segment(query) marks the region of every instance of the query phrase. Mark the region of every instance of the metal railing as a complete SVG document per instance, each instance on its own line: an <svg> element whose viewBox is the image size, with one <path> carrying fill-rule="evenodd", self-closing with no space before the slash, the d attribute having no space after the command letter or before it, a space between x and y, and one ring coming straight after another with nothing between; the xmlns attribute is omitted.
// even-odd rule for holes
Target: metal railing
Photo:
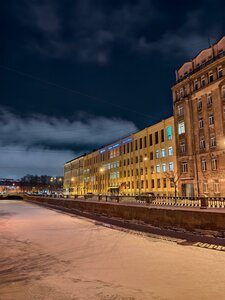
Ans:
<svg viewBox="0 0 225 300"><path fill-rule="evenodd" d="M185 207L208 208L225 208L225 197L185 197L163 196L158 196L138 195L134 196L124 195L103 195L88 194L84 195L63 196L67 199L70 200L78 199L76 200L83 200L103 202L119 203L130 204L140 205L161 206L170 206ZM52 197L57 198L57 196L49 196L45 195L42 197Z"/></svg>

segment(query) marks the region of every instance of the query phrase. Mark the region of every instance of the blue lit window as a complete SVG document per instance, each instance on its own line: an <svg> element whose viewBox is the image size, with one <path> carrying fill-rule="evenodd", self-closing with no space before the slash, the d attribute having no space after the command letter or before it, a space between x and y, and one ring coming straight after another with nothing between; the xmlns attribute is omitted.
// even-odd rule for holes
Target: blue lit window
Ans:
<svg viewBox="0 0 225 300"><path fill-rule="evenodd" d="M171 145L169 148L168 146L168 156L172 156L173 154L173 149Z"/></svg>
<svg viewBox="0 0 225 300"><path fill-rule="evenodd" d="M168 140L172 140L172 126L168 126L167 129L167 138Z"/></svg>
<svg viewBox="0 0 225 300"><path fill-rule="evenodd" d="M169 162L169 171L174 171L174 166L173 162Z"/></svg>
<svg viewBox="0 0 225 300"><path fill-rule="evenodd" d="M156 165L156 173L159 173L160 171L160 165L158 165L160 164Z"/></svg>
<svg viewBox="0 0 225 300"><path fill-rule="evenodd" d="M156 155L155 153L156 158L159 158L160 157L159 150L156 150Z"/></svg>
<svg viewBox="0 0 225 300"><path fill-rule="evenodd" d="M162 172L166 172L166 163L163 163L162 166Z"/></svg>

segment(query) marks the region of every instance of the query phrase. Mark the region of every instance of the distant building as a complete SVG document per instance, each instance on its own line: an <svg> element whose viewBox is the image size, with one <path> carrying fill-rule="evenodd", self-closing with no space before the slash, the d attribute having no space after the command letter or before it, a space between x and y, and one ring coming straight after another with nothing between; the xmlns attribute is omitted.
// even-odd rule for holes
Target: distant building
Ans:
<svg viewBox="0 0 225 300"><path fill-rule="evenodd" d="M64 191L69 195L83 194L87 193L104 194L114 194L134 195L147 192L153 192L158 195L174 195L175 191L175 185L177 181L176 151L174 129L174 117L169 118L115 142L92 152L76 158L68 162L64 166Z"/></svg>
<svg viewBox="0 0 225 300"><path fill-rule="evenodd" d="M193 59L183 64L176 72L176 84L172 87L173 95L173 102L175 125L175 130L180 194L186 196L198 195L215 196L225 196L225 36L215 44L208 48L203 50Z"/></svg>

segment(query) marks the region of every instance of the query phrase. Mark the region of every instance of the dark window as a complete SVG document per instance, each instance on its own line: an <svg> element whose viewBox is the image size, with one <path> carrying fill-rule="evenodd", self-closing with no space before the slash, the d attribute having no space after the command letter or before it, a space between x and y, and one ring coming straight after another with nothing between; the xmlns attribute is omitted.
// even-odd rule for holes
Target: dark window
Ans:
<svg viewBox="0 0 225 300"><path fill-rule="evenodd" d="M147 139L145 135L144 140L144 148L148 147L147 146Z"/></svg>
<svg viewBox="0 0 225 300"><path fill-rule="evenodd" d="M133 143L131 141L130 146L130 151L133 152Z"/></svg>
<svg viewBox="0 0 225 300"><path fill-rule="evenodd" d="M155 187L154 182L155 184L154 179L152 179L151 182L151 187L154 188Z"/></svg>
<svg viewBox="0 0 225 300"><path fill-rule="evenodd" d="M146 184L145 185L146 189L148 189L148 180L146 180Z"/></svg>
<svg viewBox="0 0 225 300"><path fill-rule="evenodd" d="M153 160L153 152L150 152L150 160Z"/></svg>
<svg viewBox="0 0 225 300"><path fill-rule="evenodd" d="M129 146L129 142L127 145L127 152L128 154L130 149Z"/></svg>
<svg viewBox="0 0 225 300"><path fill-rule="evenodd" d="M140 140L140 149L142 149L142 138L140 138L139 142Z"/></svg>
<svg viewBox="0 0 225 300"><path fill-rule="evenodd" d="M135 140L135 150L138 150L138 142L139 141Z"/></svg>
<svg viewBox="0 0 225 300"><path fill-rule="evenodd" d="M160 179L157 179L157 188L160 188L161 184L160 183Z"/></svg>
<svg viewBox="0 0 225 300"><path fill-rule="evenodd" d="M163 188L166 188L167 184L166 183L166 178L163 178Z"/></svg>
<svg viewBox="0 0 225 300"><path fill-rule="evenodd" d="M214 78L213 73L210 73L209 76L209 81L210 83L213 82Z"/></svg>
<svg viewBox="0 0 225 300"><path fill-rule="evenodd" d="M155 132L155 144L158 144L159 141L158 136L158 132Z"/></svg>
<svg viewBox="0 0 225 300"><path fill-rule="evenodd" d="M152 134L149 135L149 141L151 147L153 145L153 141Z"/></svg>
<svg viewBox="0 0 225 300"><path fill-rule="evenodd" d="M161 142L164 142L164 129L162 129L161 132Z"/></svg>

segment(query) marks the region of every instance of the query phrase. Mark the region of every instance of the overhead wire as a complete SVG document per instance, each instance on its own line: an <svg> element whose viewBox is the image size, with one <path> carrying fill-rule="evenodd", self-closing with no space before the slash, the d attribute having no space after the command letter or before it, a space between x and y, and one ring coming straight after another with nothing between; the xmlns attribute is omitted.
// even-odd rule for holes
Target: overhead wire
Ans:
<svg viewBox="0 0 225 300"><path fill-rule="evenodd" d="M139 111L135 110L132 109L125 106L114 103L111 102L96 96L93 96L83 92L70 88L64 86L47 80L38 77L22 71L4 65L0 65L0 68L3 69L13 72L17 74L37 81L43 84L51 86L65 91L73 93L86 98L93 101L105 103L123 110L129 111L133 113L141 115L141 116L149 119L149 118L154 120L156 119L156 115L155 114L153 115L145 114Z"/></svg>

